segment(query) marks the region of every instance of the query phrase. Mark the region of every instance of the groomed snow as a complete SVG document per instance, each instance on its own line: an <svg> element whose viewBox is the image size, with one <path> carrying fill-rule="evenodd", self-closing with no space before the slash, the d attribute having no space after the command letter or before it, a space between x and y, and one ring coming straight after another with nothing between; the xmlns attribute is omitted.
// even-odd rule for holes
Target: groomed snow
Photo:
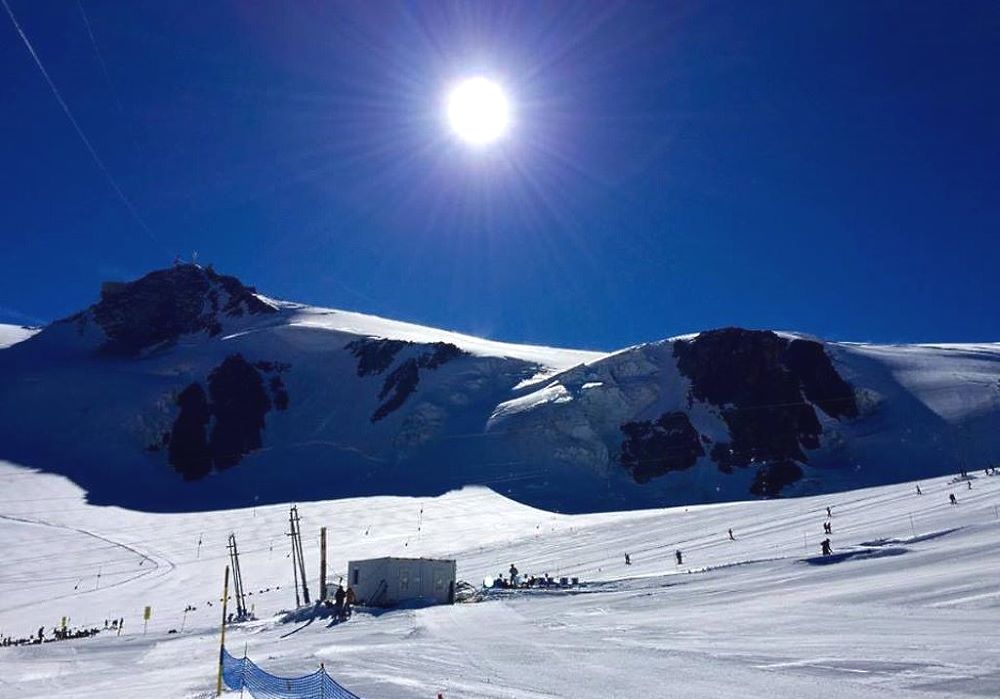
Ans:
<svg viewBox="0 0 1000 699"><path fill-rule="evenodd" d="M125 617L125 634L0 650L0 697L206 697L212 694L217 646L218 600L229 532L235 532L241 549L243 574L260 622L230 628L228 646L276 674L304 675L323 662L333 676L362 697L555 697L916 697L1000 696L1000 553L998 549L1000 477L974 473L973 488L942 478L922 482L923 496L907 483L820 497L566 517L531 509L479 487L425 499L384 497L301 504L308 574L315 595L319 526L327 526L334 581L350 559L385 555L456 557L461 578L475 582L517 564L522 572L580 577L586 584L576 591L504 593L482 603L358 615L346 624L278 624L272 615L293 605L285 505L202 514L149 514L87 505L80 490L63 478L0 463L0 532L4 563L0 572L0 635L27 636L44 623L47 635L65 614L73 626L103 626L105 618ZM833 558L817 559L827 505L833 507ZM147 633L142 635L143 606L154 609ZM677 547L684 551L683 566L673 560ZM952 491L960 504L947 504Z"/></svg>

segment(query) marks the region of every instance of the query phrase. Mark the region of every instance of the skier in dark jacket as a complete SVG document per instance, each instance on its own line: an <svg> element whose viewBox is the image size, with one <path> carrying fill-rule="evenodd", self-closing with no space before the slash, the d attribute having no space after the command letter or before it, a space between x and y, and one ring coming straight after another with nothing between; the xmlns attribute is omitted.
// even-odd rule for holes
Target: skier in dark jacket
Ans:
<svg viewBox="0 0 1000 699"><path fill-rule="evenodd" d="M626 552L624 556L625 560L625 564L626 566L630 566L631 565L631 561L629 553Z"/></svg>
<svg viewBox="0 0 1000 699"><path fill-rule="evenodd" d="M678 549L675 552L676 562L677 560L677 565L681 565L683 562L682 550Z"/></svg>
<svg viewBox="0 0 1000 699"><path fill-rule="evenodd" d="M823 556L827 556L831 555L831 543L829 537L821 542L821 550Z"/></svg>
<svg viewBox="0 0 1000 699"><path fill-rule="evenodd" d="M949 494L949 500L951 505L957 505L957 499L954 493L950 493L952 494Z"/></svg>

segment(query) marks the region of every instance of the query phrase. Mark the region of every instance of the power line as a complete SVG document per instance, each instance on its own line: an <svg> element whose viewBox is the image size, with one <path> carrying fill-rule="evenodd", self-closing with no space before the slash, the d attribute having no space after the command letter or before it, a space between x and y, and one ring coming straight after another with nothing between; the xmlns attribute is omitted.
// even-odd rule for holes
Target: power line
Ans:
<svg viewBox="0 0 1000 699"><path fill-rule="evenodd" d="M15 16L9 5L7 0L0 0L4 7L22 41L48 85L53 95L59 104L95 163L105 176L108 182L132 217L135 221L155 243L160 244L150 227L146 224L131 201L119 185L83 130L57 87L47 71L33 46Z"/></svg>

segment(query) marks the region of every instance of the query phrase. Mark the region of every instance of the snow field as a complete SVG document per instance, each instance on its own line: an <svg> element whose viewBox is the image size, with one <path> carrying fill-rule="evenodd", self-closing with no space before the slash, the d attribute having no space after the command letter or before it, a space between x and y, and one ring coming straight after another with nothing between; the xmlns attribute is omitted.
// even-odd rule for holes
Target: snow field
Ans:
<svg viewBox="0 0 1000 699"><path fill-rule="evenodd" d="M125 634L0 650L0 697L209 697L217 649L218 602L228 533L236 533L246 587L261 621L231 628L227 645L275 674L304 675L322 662L339 682L365 697L445 697L774 696L995 696L1000 694L1000 554L996 548L1000 478L973 474L973 489L945 478L923 481L920 497L911 483L819 497L576 516L559 515L525 507L483 488L469 488L437 498L370 498L299 504L311 591L316 595L319 526L328 526L331 578L335 583L349 559L383 555L456 557L461 578L475 583L516 563L521 572L581 577L585 584L575 591L504 592L483 603L358 615L347 624L278 624L272 615L293 606L286 505L192 514L152 514L88 505L79 489L63 478L0 464L0 531L4 564L0 573L0 634L26 637L44 623L47 635L65 614L73 626L102 626L105 618L125 617ZM832 507L834 557L818 558L827 506ZM141 617L145 604L154 609L145 637ZM684 552L684 566L674 562L676 548ZM960 499L957 507L947 504L950 491Z"/></svg>

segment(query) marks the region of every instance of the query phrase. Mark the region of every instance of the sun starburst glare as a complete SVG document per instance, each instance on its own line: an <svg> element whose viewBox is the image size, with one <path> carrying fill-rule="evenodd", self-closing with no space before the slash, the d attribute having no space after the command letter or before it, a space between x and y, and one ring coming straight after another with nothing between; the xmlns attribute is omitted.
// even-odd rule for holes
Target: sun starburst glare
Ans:
<svg viewBox="0 0 1000 699"><path fill-rule="evenodd" d="M502 88L495 82L483 77L473 77L459 82L450 90L447 100L447 117L452 130L461 140L473 145L483 145L497 141L508 131L510 120L510 108L508 100Z"/></svg>

